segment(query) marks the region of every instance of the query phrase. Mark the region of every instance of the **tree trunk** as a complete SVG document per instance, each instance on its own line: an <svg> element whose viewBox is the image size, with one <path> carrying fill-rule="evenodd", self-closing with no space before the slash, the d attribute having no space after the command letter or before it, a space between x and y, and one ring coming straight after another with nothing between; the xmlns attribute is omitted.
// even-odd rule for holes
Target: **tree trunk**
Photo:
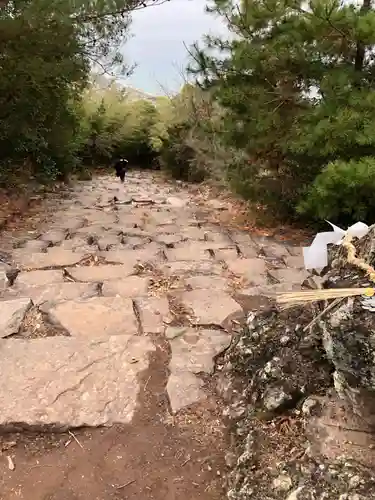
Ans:
<svg viewBox="0 0 375 500"><path fill-rule="evenodd" d="M365 57L365 52L366 48L363 42L359 41L357 43L357 47L355 61L355 70L358 71L362 71L363 66ZM361 13L365 13L371 9L371 0L363 0L363 3L361 9Z"/></svg>

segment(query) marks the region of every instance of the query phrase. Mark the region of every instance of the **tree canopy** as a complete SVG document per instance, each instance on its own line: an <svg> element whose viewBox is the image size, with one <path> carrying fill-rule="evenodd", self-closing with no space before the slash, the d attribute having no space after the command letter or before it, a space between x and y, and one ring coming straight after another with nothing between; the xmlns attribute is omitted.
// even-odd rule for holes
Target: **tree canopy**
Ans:
<svg viewBox="0 0 375 500"><path fill-rule="evenodd" d="M229 0L215 0L210 9L226 19L231 35L228 39L207 37L203 48L196 45L193 52L194 60L191 69L202 86L213 91L216 100L225 110L224 140L247 152L250 164L235 166L231 176L239 180L240 188L248 197L262 200L279 211L282 206L288 214L293 214L300 198L326 164L334 160L356 160L373 155L375 132L372 123L375 116L374 68L375 13L369 0L364 0L363 4L333 0L313 0L309 2L290 0L243 0L239 3Z"/></svg>

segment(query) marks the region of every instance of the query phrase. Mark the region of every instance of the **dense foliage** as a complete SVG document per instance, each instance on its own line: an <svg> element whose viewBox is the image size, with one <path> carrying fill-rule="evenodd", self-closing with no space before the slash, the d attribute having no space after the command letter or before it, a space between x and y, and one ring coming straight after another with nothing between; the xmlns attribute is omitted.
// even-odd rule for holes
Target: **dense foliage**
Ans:
<svg viewBox="0 0 375 500"><path fill-rule="evenodd" d="M133 0L92 1L88 0L8 0L0 3L0 184L7 186L15 179L35 177L40 180L64 177L79 166L81 157L87 150L87 140L100 130L103 112L103 107L88 115L85 108L86 102L84 92L91 71L113 71L124 75L129 71L122 58L120 49L127 36L131 11L147 4L143 1ZM114 121L106 128L109 135L115 125L115 116ZM140 135L139 140L144 142L144 137ZM90 132L87 125L93 126ZM144 128L150 124L144 123Z"/></svg>
<svg viewBox="0 0 375 500"><path fill-rule="evenodd" d="M229 31L226 39L207 36L203 47L193 46L191 71L196 77L196 84L185 84L177 96L135 100L117 81L92 78L100 72L127 74L130 70L120 55L128 34L131 12L148 4L140 0L91 1L87 0L3 0L0 4L0 48L1 52L0 103L0 184L6 185L23 176L40 180L62 178L72 172L107 163L116 155L125 155L131 162L147 166L158 164L176 178L197 182L208 179L230 186L253 205L279 217L320 219L325 218L346 223L360 217L371 223L375 157L375 69L374 65L375 13L370 0L362 0L363 4L333 0L241 0L213 0L210 9L227 23Z"/></svg>
<svg viewBox="0 0 375 500"><path fill-rule="evenodd" d="M369 206L369 211L361 209L362 216L371 216L371 203L368 197L373 183L372 169L375 141L375 98L374 83L375 73L373 49L375 38L375 13L369 0L364 0L363 5L352 2L343 3L336 0L313 0L309 2L294 0L243 0L239 3L231 0L215 0L212 10L227 20L231 36L226 40L207 37L204 49L195 46L193 70L204 88L209 89L225 112L222 138L227 144L247 152L248 161L234 163L229 172L232 184L240 193L252 201L266 205L269 209L287 216L294 216L298 203L301 211L319 219L324 212L325 216L340 220L342 212L340 206L353 206L352 215L357 214L353 204L358 203L358 195L352 198L353 189L344 189L345 180L337 184L338 193L325 210L317 210L318 203L316 193L321 191L323 182L328 187L332 179L332 161L340 161L335 166L348 162L345 171L360 168L361 174L345 175L347 182L356 183L357 190L362 190L362 206ZM307 190L310 194L302 204Z"/></svg>

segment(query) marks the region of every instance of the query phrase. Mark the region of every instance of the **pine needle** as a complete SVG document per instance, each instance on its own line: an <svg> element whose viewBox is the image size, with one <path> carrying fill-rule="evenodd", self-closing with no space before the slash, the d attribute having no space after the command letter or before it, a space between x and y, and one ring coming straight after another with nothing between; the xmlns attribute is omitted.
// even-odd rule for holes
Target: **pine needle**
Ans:
<svg viewBox="0 0 375 500"><path fill-rule="evenodd" d="M375 291L373 288L353 288L331 289L309 290L297 292L284 293L277 296L275 301L279 304L301 303L325 300L341 298L364 295L370 297L374 295Z"/></svg>

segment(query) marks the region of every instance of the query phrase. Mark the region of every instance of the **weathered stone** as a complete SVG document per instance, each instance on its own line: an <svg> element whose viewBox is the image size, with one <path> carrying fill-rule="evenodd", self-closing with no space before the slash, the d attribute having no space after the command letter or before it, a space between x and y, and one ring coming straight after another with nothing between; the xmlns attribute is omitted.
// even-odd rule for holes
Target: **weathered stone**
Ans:
<svg viewBox="0 0 375 500"><path fill-rule="evenodd" d="M0 399L1 403L0 428L10 430L21 427L34 428L48 427L63 430L76 427L109 425L131 422L136 406L139 387L138 374L148 367L148 355L154 348L151 341L147 338L122 335L99 340L78 339L61 336L25 341L4 340L0 345Z"/></svg>
<svg viewBox="0 0 375 500"><path fill-rule="evenodd" d="M40 239L43 241L51 243L53 245L59 244L60 242L64 240L66 235L65 231L61 230L50 230L52 231L48 231L42 235Z"/></svg>
<svg viewBox="0 0 375 500"><path fill-rule="evenodd" d="M32 301L28 298L19 298L14 300L4 301L0 301L0 338L4 338L11 335L18 333L22 322L28 310L32 305ZM0 364L2 366L3 359Z"/></svg>
<svg viewBox="0 0 375 500"><path fill-rule="evenodd" d="M220 249L214 250L214 253L215 259L225 261L231 260L232 261L236 259L238 255L236 249L234 248L226 248L224 249Z"/></svg>
<svg viewBox="0 0 375 500"><path fill-rule="evenodd" d="M24 250L15 252L14 259L17 263L24 267L32 269L44 269L52 267L62 267L75 265L81 261L86 254L80 253L74 253L68 250L63 249L59 247L53 247L48 249L48 253L31 253Z"/></svg>
<svg viewBox="0 0 375 500"><path fill-rule="evenodd" d="M223 271L222 266L217 262L206 260L208 261L183 261L169 262L162 265L161 268L164 273L171 275L189 275L193 274L196 275L200 274L205 275L220 275Z"/></svg>
<svg viewBox="0 0 375 500"><path fill-rule="evenodd" d="M170 374L167 385L167 390L170 401L172 412L175 413L181 409L206 398L207 397L204 391L202 390L203 384L202 380L192 373L187 372L182 375L180 374Z"/></svg>
<svg viewBox="0 0 375 500"><path fill-rule="evenodd" d="M16 283L17 288L22 287L39 286L43 286L48 285L54 283L62 283L63 279L62 270L38 270L36 271L22 272L18 275Z"/></svg>
<svg viewBox="0 0 375 500"><path fill-rule="evenodd" d="M266 390L263 399L263 405L266 410L270 411L274 411L284 406L292 399L290 395L285 392L282 388L278 387L271 387Z"/></svg>
<svg viewBox="0 0 375 500"><path fill-rule="evenodd" d="M88 210L84 212L84 216L86 220L90 223L90 222L103 225L103 226L112 225L115 223L116 219L114 213L107 213L102 210Z"/></svg>
<svg viewBox="0 0 375 500"><path fill-rule="evenodd" d="M210 254L206 248L202 248L199 243L196 244L192 243L187 244L178 248L174 248L166 251L166 254L169 261L188 261L190 260L195 261L210 260L211 258Z"/></svg>
<svg viewBox="0 0 375 500"><path fill-rule="evenodd" d="M116 246L120 244L120 238L115 236L116 235L109 235L100 238L97 243L99 251L106 251L111 249L111 248Z"/></svg>
<svg viewBox="0 0 375 500"><path fill-rule="evenodd" d="M281 283L285 282L291 284L302 284L305 279L309 276L309 272L305 270L287 269L276 269L274 270L269 270L269 275L274 279Z"/></svg>
<svg viewBox="0 0 375 500"><path fill-rule="evenodd" d="M267 275L266 277L267 269L266 264L263 259L257 258L252 259L238 259L231 261L227 261L227 265L229 270L234 274L242 277L250 283L256 285L267 285Z"/></svg>
<svg viewBox="0 0 375 500"><path fill-rule="evenodd" d="M184 238L192 240L204 240L205 238L205 232L201 229L197 227L193 226L188 226L181 229L180 227L179 230Z"/></svg>
<svg viewBox="0 0 375 500"><path fill-rule="evenodd" d="M144 210L139 211L139 210L132 209L132 212L126 211L118 211L119 222L119 226L125 228L130 228L139 227L144 224L145 216L148 214L145 214Z"/></svg>
<svg viewBox="0 0 375 500"><path fill-rule="evenodd" d="M133 276L129 276L121 280L117 280L105 281L103 285L102 292L103 296L114 296L118 295L122 297L126 297L131 298L141 297L147 295L150 279L146 277Z"/></svg>
<svg viewBox="0 0 375 500"><path fill-rule="evenodd" d="M262 253L267 257L265 258L274 259L282 259L285 257L291 256L290 255L288 251L284 245L276 243L266 242L262 249Z"/></svg>
<svg viewBox="0 0 375 500"><path fill-rule="evenodd" d="M49 245L49 241L37 240L28 240L24 246L25 250L26 249L30 252L42 252L46 250Z"/></svg>
<svg viewBox="0 0 375 500"><path fill-rule="evenodd" d="M292 492L290 493L286 499L287 500L301 500L304 498L306 498L306 491L304 487L302 486L300 486Z"/></svg>
<svg viewBox="0 0 375 500"><path fill-rule="evenodd" d="M46 312L60 302L82 298L90 298L98 295L98 288L92 284L86 283L77 283L66 282L62 283L55 283L44 286L36 286L27 288L21 292L21 295L30 297L35 305L39 306L42 311Z"/></svg>
<svg viewBox="0 0 375 500"><path fill-rule="evenodd" d="M144 248L137 250L110 250L99 254L105 258L107 262L119 263L124 264L135 264L138 262L158 261L162 259L160 246L156 244L150 243Z"/></svg>
<svg viewBox="0 0 375 500"><path fill-rule="evenodd" d="M184 292L181 295L181 299L185 307L192 310L195 317L195 323L199 325L215 325L225 327L230 325L230 320L235 317L237 319L243 315L242 310L238 303L231 298L230 295L224 292L212 290L209 292L206 290L196 290L192 291Z"/></svg>
<svg viewBox="0 0 375 500"><path fill-rule="evenodd" d="M169 197L166 199L166 203L173 206L174 207L183 207L187 205L188 201L181 198L175 197Z"/></svg>
<svg viewBox="0 0 375 500"><path fill-rule="evenodd" d="M233 242L229 236L229 235L223 232L219 232L215 231L205 230L204 233L204 237L205 241L210 242L212 242L223 245L224 247L228 246L233 245Z"/></svg>
<svg viewBox="0 0 375 500"><path fill-rule="evenodd" d="M54 225L58 227L59 229L63 229L70 233L75 231L83 227L85 220L81 217L79 217L80 213L77 217L64 217L59 221L57 221Z"/></svg>
<svg viewBox="0 0 375 500"><path fill-rule="evenodd" d="M103 237L107 235L107 231L106 230L102 225L98 224L91 224L89 225L81 228L74 233L76 237L78 237L83 238L86 242L90 239L96 239L96 240L101 237Z"/></svg>
<svg viewBox="0 0 375 500"><path fill-rule="evenodd" d="M138 236L121 236L121 240L122 248L125 249L134 249L147 245L150 241L150 240L144 237Z"/></svg>
<svg viewBox="0 0 375 500"><path fill-rule="evenodd" d="M301 246L289 246L289 245L287 246L288 252L289 252L291 256L296 256L298 257L302 255L303 254Z"/></svg>
<svg viewBox="0 0 375 500"><path fill-rule="evenodd" d="M231 240L238 244L243 245L247 247L252 247L257 246L254 242L250 235L246 232L242 231L231 230L230 233Z"/></svg>
<svg viewBox="0 0 375 500"><path fill-rule="evenodd" d="M165 335L168 340L172 340L183 335L185 333L189 331L189 328L187 327L177 327L169 326L166 328Z"/></svg>
<svg viewBox="0 0 375 500"><path fill-rule="evenodd" d="M221 201L216 199L212 199L208 201L208 205L216 211L219 210L219 211L224 210L228 210L229 206L228 202Z"/></svg>
<svg viewBox="0 0 375 500"><path fill-rule="evenodd" d="M186 279L185 282L187 286L194 290L197 289L222 290L227 289L229 283L227 279L223 277L219 276L206 276L203 275L199 276L194 276Z"/></svg>
<svg viewBox="0 0 375 500"><path fill-rule="evenodd" d="M78 281L91 282L99 282L111 280L117 280L121 279L126 278L131 275L134 271L134 265L130 263L126 263L128 264L116 265L85 266L73 268L69 270L70 274Z"/></svg>
<svg viewBox="0 0 375 500"><path fill-rule="evenodd" d="M181 231L180 227L176 224L172 223L168 224L163 224L159 225L149 222L145 225L144 229L145 231L154 237L155 236L165 234L177 234Z"/></svg>
<svg viewBox="0 0 375 500"><path fill-rule="evenodd" d="M252 245L238 244L239 251L240 249L240 253L244 258L249 259L257 258L259 255L260 251L258 247L254 246L254 242L250 244Z"/></svg>
<svg viewBox="0 0 375 500"><path fill-rule="evenodd" d="M172 373L185 372L189 372L197 374L203 372L209 374L213 372L214 366L214 357L221 353L225 349L229 346L231 339L230 335L224 332L217 330L204 330L186 329L182 334L170 340L172 355L170 363L170 369Z"/></svg>
<svg viewBox="0 0 375 500"><path fill-rule="evenodd" d="M237 294L247 296L262 295L267 297L274 298L276 294L283 293L300 290L301 289L301 285L297 283L290 283L284 282L286 283L280 283L278 284L261 286L245 288L245 289L238 290Z"/></svg>
<svg viewBox="0 0 375 500"><path fill-rule="evenodd" d="M183 237L182 235L178 234L162 234L155 237L155 241L156 241L161 244L163 244L167 246L172 247L182 241Z"/></svg>
<svg viewBox="0 0 375 500"><path fill-rule="evenodd" d="M287 491L291 489L293 483L289 475L283 474L281 474L273 480L272 485L273 488L279 491Z"/></svg>
<svg viewBox="0 0 375 500"><path fill-rule="evenodd" d="M85 300L71 300L57 305L49 311L49 317L52 322L61 326L68 331L71 336L78 337L94 338L107 337L114 335L136 335L138 332L137 322L134 314L132 300L120 297L95 297Z"/></svg>
<svg viewBox="0 0 375 500"><path fill-rule="evenodd" d="M283 258L283 259L285 263L288 268L303 269L304 269L304 259L301 251L300 255L290 256L290 255Z"/></svg>
<svg viewBox="0 0 375 500"><path fill-rule="evenodd" d="M134 300L139 313L142 329L145 334L159 333L163 333L165 329L164 319L169 315L169 304L167 299L163 297L163 298L150 297L151 298L142 298Z"/></svg>

